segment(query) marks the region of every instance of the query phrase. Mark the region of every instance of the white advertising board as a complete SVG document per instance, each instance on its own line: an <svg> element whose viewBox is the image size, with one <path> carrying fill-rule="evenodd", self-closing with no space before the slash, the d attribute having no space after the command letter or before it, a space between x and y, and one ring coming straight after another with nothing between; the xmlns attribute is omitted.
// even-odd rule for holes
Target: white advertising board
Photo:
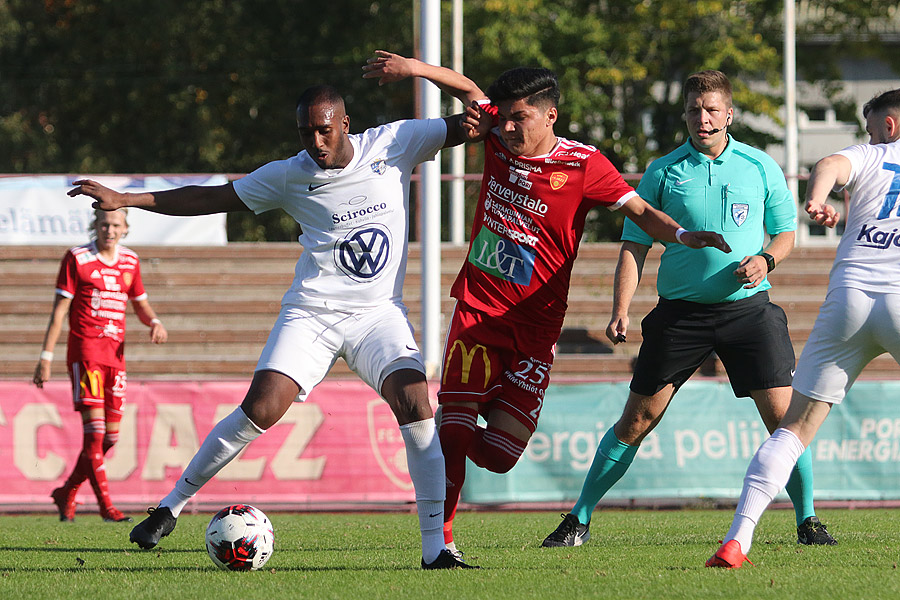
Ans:
<svg viewBox="0 0 900 600"><path fill-rule="evenodd" d="M85 196L70 197L66 194L73 187L72 182L82 178L90 178L118 191L128 192L159 191L189 185L222 185L229 181L224 175L107 175L99 176L40 175L0 177L0 245L78 245L90 240L88 228L93 218L91 199ZM134 246L153 245L219 246L227 243L225 214L190 217L176 217L161 215L138 209L131 209L128 216L129 232L123 243Z"/></svg>

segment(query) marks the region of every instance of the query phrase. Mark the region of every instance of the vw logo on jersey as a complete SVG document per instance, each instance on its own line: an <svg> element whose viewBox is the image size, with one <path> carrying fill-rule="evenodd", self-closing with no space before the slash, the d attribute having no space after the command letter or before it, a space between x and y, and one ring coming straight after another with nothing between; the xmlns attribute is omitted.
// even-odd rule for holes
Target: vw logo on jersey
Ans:
<svg viewBox="0 0 900 600"><path fill-rule="evenodd" d="M370 224L353 230L335 244L334 251L335 262L338 268L354 280L362 282L370 281L379 276L382 271L389 261L391 250L390 237L385 227L379 224Z"/></svg>
<svg viewBox="0 0 900 600"><path fill-rule="evenodd" d="M737 226L741 226L745 221L749 213L749 204L745 203L736 203L731 205L731 210L732 218Z"/></svg>

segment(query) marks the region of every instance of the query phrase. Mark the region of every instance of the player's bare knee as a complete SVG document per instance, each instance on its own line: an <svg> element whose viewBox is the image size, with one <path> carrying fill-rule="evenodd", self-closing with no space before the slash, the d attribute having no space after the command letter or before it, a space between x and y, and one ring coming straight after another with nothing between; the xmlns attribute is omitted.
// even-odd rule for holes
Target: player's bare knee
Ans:
<svg viewBox="0 0 900 600"><path fill-rule="evenodd" d="M400 425L431 418L434 416L428 397L427 383L424 376L421 372L411 369L400 369L388 375L382 385L382 394L398 421Z"/></svg>

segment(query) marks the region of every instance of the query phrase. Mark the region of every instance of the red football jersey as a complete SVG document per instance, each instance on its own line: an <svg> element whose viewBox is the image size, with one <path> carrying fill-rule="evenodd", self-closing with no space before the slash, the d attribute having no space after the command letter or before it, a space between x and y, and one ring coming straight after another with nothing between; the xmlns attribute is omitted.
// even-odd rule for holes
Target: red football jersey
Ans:
<svg viewBox="0 0 900 600"><path fill-rule="evenodd" d="M482 185L474 219L467 259L451 290L451 295L469 306L492 315L502 315L521 323L561 327L565 315L571 273L588 211L598 205L616 209L636 194L607 159L595 147L561 138L549 154L536 157L513 156L502 143L495 128L485 140L485 163Z"/></svg>
<svg viewBox="0 0 900 600"><path fill-rule="evenodd" d="M139 259L136 253L119 245L117 259L109 265L97 254L95 242L86 245L70 248L63 258L57 281L57 293L72 299L69 315L69 332L67 348L67 362L86 361L124 368L124 341L126 321L125 313L128 299L139 300L147 297L141 280Z"/></svg>

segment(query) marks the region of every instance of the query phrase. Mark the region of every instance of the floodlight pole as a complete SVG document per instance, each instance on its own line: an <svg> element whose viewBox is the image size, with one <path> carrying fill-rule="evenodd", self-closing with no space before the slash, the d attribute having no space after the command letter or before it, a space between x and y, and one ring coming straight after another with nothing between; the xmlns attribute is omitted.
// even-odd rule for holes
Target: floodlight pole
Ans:
<svg viewBox="0 0 900 600"><path fill-rule="evenodd" d="M440 152L433 160L423 163L420 168L421 180L420 230L421 234L421 292L422 322L421 327L422 351L425 362L427 376L432 377L437 373L441 355L440 337L441 313L440 309L441 259L440 253L441 233L441 185ZM420 59L427 64L441 65L440 0L421 0L420 9L421 13L419 42L420 46ZM417 78L418 93L424 118L440 118L440 90L434 85L421 78Z"/></svg>
<svg viewBox="0 0 900 600"><path fill-rule="evenodd" d="M796 69L795 0L784 0L784 70L785 92L785 133L784 137L785 159L785 173L790 192L794 198L798 200L799 184L798 186L799 140L796 99ZM801 220L798 224L796 242L801 245L808 241L808 228L805 221ZM806 214L797 207L800 220Z"/></svg>
<svg viewBox="0 0 900 600"><path fill-rule="evenodd" d="M450 184L450 241L456 245L463 245L465 241L465 182L463 178L465 171L465 145L461 144L452 148L451 153L450 167L453 178ZM463 0L453 0L452 11L452 69L459 73L463 73ZM461 113L464 107L459 99L453 97L451 114Z"/></svg>

